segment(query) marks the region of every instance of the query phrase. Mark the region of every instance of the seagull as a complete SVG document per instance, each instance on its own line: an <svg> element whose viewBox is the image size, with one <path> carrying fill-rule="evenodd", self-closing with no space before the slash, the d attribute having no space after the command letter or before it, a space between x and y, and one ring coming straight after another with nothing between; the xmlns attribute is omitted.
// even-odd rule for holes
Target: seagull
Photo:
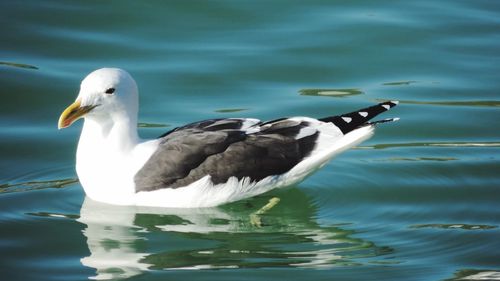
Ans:
<svg viewBox="0 0 500 281"><path fill-rule="evenodd" d="M135 81L127 71L116 68L102 68L92 72L82 80L79 93L75 101L63 111L59 119L58 129L67 128L80 118L85 118L76 153L76 169L79 180L87 196L93 200L109 204L175 208L189 208L212 207L256 196L274 189L295 185L319 169L335 156L371 137L377 124L394 121L399 118L392 118L369 122L373 117L397 105L398 101L388 101L349 113L317 119L309 117L292 117L263 122L252 118L224 118L204 120L172 129L155 139L143 140L138 135L138 88Z"/></svg>

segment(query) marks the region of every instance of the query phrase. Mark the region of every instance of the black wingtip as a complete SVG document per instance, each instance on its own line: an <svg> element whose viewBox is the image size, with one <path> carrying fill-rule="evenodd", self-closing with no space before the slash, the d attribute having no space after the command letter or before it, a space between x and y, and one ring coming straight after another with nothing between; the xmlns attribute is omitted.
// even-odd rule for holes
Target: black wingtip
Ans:
<svg viewBox="0 0 500 281"><path fill-rule="evenodd" d="M344 135L355 129L359 127L368 123L368 121L380 114L398 105L399 101L386 101L370 107L365 108L352 112L346 114L318 119L324 122L330 122L337 126L341 130ZM394 118L390 119L384 119L388 121L382 120L370 123L369 124L382 123L392 121L396 121L400 118Z"/></svg>

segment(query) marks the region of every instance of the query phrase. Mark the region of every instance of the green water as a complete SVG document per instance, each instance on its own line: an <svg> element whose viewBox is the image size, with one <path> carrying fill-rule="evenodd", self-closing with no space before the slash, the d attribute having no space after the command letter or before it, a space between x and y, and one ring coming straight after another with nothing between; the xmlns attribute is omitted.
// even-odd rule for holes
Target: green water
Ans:
<svg viewBox="0 0 500 281"><path fill-rule="evenodd" d="M86 280L90 278L144 280L398 280L445 280L487 274L500 280L500 1L95 1L26 1L0 1L0 280ZM56 127L59 114L77 95L80 80L90 71L105 66L123 67L136 78L141 92L140 135L153 138L176 126L201 119L223 117L252 117L262 119L301 115L320 117L351 111L381 100L402 100L400 105L384 116L402 117L400 122L381 125L373 138L337 158L297 187L216 208L195 210L170 210L108 206L86 200L74 170L74 156L81 123L59 132ZM282 201L261 217L261 228L250 223L251 214L267 203L274 196Z"/></svg>

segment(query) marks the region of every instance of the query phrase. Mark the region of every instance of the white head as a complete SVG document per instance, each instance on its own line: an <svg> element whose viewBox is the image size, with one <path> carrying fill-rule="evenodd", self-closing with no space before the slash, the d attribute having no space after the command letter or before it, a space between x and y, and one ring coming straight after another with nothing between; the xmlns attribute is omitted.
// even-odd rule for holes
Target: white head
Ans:
<svg viewBox="0 0 500 281"><path fill-rule="evenodd" d="M132 122L136 122L138 110L138 89L136 83L129 73L121 69L115 68L102 68L92 72L81 82L80 91L76 101L72 104L61 114L58 125L59 129L68 127L74 122L80 118L85 118L94 119L98 122L102 123L115 122L119 117L122 121L125 118Z"/></svg>

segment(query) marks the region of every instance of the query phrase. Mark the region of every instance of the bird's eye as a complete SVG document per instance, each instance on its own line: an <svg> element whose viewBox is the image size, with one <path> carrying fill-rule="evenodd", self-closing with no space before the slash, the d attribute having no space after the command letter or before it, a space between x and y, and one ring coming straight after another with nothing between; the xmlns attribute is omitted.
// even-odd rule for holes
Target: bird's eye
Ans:
<svg viewBox="0 0 500 281"><path fill-rule="evenodd" d="M110 88L106 90L105 93L108 94L113 94L115 92L115 88Z"/></svg>

